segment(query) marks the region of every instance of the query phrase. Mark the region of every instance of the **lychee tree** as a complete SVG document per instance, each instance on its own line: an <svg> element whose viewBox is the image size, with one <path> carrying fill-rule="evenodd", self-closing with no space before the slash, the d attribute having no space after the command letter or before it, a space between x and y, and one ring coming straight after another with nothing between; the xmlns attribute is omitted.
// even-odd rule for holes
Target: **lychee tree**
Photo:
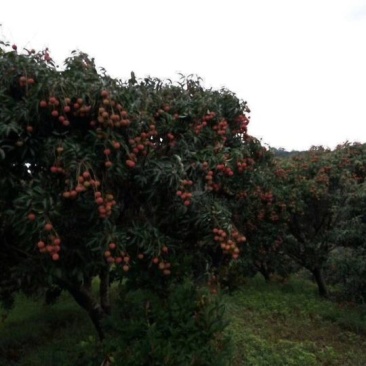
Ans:
<svg viewBox="0 0 366 366"><path fill-rule="evenodd" d="M352 145L346 144L339 147L333 151L319 147L314 147L306 152L291 158L281 160L283 194L281 199L286 203L286 210L288 214L287 233L283 246L284 251L300 265L306 268L313 274L318 286L320 296L327 296L328 292L323 273L324 267L332 251L341 246L348 245L356 245L361 239L360 230L359 215L353 211L351 202L357 194L360 182L364 180L363 156L361 145L357 144Z"/></svg>
<svg viewBox="0 0 366 366"><path fill-rule="evenodd" d="M350 219L347 226L343 232L338 232L339 239L342 239L342 246L336 249L330 258L325 269L326 279L332 285L337 284L338 295L349 301L354 301L363 303L365 298L365 282L364 278L365 268L365 249L366 217L365 213L366 201L365 191L366 155L366 145L359 143L347 143L337 147L335 154L337 154L336 164L340 169L348 171L351 177L355 181L353 192L349 195L347 205L344 209Z"/></svg>
<svg viewBox="0 0 366 366"><path fill-rule="evenodd" d="M288 217L288 213L286 209L286 188L282 183L282 171L271 152L266 150L267 160L267 165L262 164L261 169L258 170L252 180L253 188L247 192L242 198L242 216L244 227L248 241L245 246L245 252L250 259L255 270L261 273L267 282L275 274L280 275L284 277L288 276L291 269L288 259L282 249L283 238L286 232L286 225Z"/></svg>
<svg viewBox="0 0 366 366"><path fill-rule="evenodd" d="M212 268L239 256L242 244L246 241L242 217L239 218L237 198L249 183L253 168L264 160L263 149L258 141L246 134L249 121L247 104L227 90L204 89L199 78L183 77L176 83L162 81L154 78L136 79L134 73L127 82L110 78L104 71L98 72L92 59L82 52L73 52L60 71L54 64L48 50L37 52L32 50L21 52L3 42L0 51L0 153L0 228L1 298L8 301L18 289L33 293L54 284L68 291L83 308L87 310L99 333L103 337L100 321L104 314L110 313L109 282L120 277L132 289L147 288L163 296L169 284L188 278L204 278ZM92 296L91 281L97 275L100 279L100 302Z"/></svg>

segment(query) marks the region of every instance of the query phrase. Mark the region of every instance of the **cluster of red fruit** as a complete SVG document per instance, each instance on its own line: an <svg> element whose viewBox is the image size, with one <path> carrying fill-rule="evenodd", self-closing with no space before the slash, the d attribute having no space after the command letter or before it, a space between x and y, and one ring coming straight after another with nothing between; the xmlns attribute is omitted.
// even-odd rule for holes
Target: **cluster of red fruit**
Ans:
<svg viewBox="0 0 366 366"><path fill-rule="evenodd" d="M217 132L217 135L222 136L226 135L228 131L228 122L225 120L221 120L217 125L213 126L213 130Z"/></svg>
<svg viewBox="0 0 366 366"><path fill-rule="evenodd" d="M207 126L207 122L206 117L207 116L203 117L202 121L198 121L194 126L194 131L196 135L198 135L202 132L203 128Z"/></svg>
<svg viewBox="0 0 366 366"><path fill-rule="evenodd" d="M108 246L104 253L105 260L110 264L121 264L123 271L128 272L131 266L131 257L125 251L120 251L116 243L110 242ZM163 259L158 257L154 257L151 261L152 264L156 265L163 275L168 276L171 274L171 263ZM161 251L163 255L168 253L168 247L163 246ZM139 253L136 257L140 260L144 259L144 253Z"/></svg>
<svg viewBox="0 0 366 366"><path fill-rule="evenodd" d="M112 242L108 244L108 248L107 249L104 253L105 260L110 264L122 264L122 269L126 272L128 272L130 268L131 257L126 253L122 251L120 251L116 243Z"/></svg>
<svg viewBox="0 0 366 366"><path fill-rule="evenodd" d="M171 264L170 262L160 261L159 260L156 256L153 260L153 263L156 264L157 264L158 268L162 273L163 275L168 276L171 274Z"/></svg>
<svg viewBox="0 0 366 366"><path fill-rule="evenodd" d="M104 162L106 168L109 168L113 166L113 164L111 160L110 159L112 154L112 150L109 148L105 148L103 152L106 158L105 164ZM112 144L112 145L115 150L119 150L121 148L121 144L117 141L113 141Z"/></svg>
<svg viewBox="0 0 366 366"><path fill-rule="evenodd" d="M61 240L56 234L55 236L55 232L51 223L46 223L44 226L44 231L47 235L45 240L40 240L37 244L37 248L39 249L40 253L48 253L51 257L53 261L58 261L60 258L59 253L61 249ZM53 232L53 234L50 233Z"/></svg>
<svg viewBox="0 0 366 366"><path fill-rule="evenodd" d="M266 192L268 193L264 193L260 194L260 198L263 203L267 203L268 204L272 203L273 199L273 194L270 192Z"/></svg>
<svg viewBox="0 0 366 366"><path fill-rule="evenodd" d="M112 128L127 127L129 126L131 122L128 118L128 112L124 109L122 105L118 103L114 100L110 98L110 93L106 90L101 91L102 101L102 106L99 107L97 121L100 127L108 128L108 127ZM96 121L92 121L90 126L94 127L96 125Z"/></svg>
<svg viewBox="0 0 366 366"><path fill-rule="evenodd" d="M52 60L52 59L48 51L48 48L46 48L44 52L44 60L47 62L51 62Z"/></svg>
<svg viewBox="0 0 366 366"><path fill-rule="evenodd" d="M70 98L65 98L63 112L68 115L69 115L71 112L73 116L84 117L90 115L91 111L91 107L90 105L86 105L83 98L79 97L79 99L78 97L74 103L73 104ZM60 122L64 122L63 121L62 115L61 118L59 117Z"/></svg>
<svg viewBox="0 0 366 366"><path fill-rule="evenodd" d="M104 198L103 197L101 192L97 190L94 194L95 200L98 206L98 210L99 216L100 218L104 219L108 217L112 214L112 210L113 208L116 204L116 202L113 195L111 194L106 194Z"/></svg>
<svg viewBox="0 0 366 366"><path fill-rule="evenodd" d="M64 169L61 165L61 160L60 162L59 160L55 162L53 166L50 167L50 171L54 174L65 174L65 170Z"/></svg>
<svg viewBox="0 0 366 366"><path fill-rule="evenodd" d="M62 160L61 156L64 150L65 149L61 146L58 146L56 149L57 156L53 166L50 167L50 171L54 174L64 174L66 173L63 167L62 166Z"/></svg>
<svg viewBox="0 0 366 366"><path fill-rule="evenodd" d="M210 170L207 172L206 173L205 179L206 181L206 185L205 189L208 191L212 191L217 192L221 189L221 185L213 182L214 176L214 171Z"/></svg>
<svg viewBox="0 0 366 366"><path fill-rule="evenodd" d="M207 122L206 123L211 121L216 117L216 113L215 112L211 112L207 114L203 117L203 122Z"/></svg>
<svg viewBox="0 0 366 366"><path fill-rule="evenodd" d="M329 185L329 178L328 174L323 171L319 170L319 171L316 177L315 181L320 184L323 184L327 186ZM353 178L357 180L361 180L362 178L363 177L353 176Z"/></svg>
<svg viewBox="0 0 366 366"><path fill-rule="evenodd" d="M194 127L194 131L198 136L202 131L208 124L210 122L216 117L216 113L214 112L210 112L202 118L202 121L199 121L195 123ZM226 139L225 135L227 134L229 125L227 121L223 119L219 123L212 126L212 128L219 136L223 137L225 141Z"/></svg>
<svg viewBox="0 0 366 366"><path fill-rule="evenodd" d="M135 158L138 154L145 155L147 154L146 148L149 144L150 146L150 141L148 139L150 135L149 133L143 132L138 136L134 138L129 139L129 143L135 156Z"/></svg>
<svg viewBox="0 0 366 366"><path fill-rule="evenodd" d="M225 175L230 177L234 175L234 171L229 167L224 164L218 164L216 167L216 168L218 172L222 172Z"/></svg>
<svg viewBox="0 0 366 366"><path fill-rule="evenodd" d="M193 181L189 180L182 180L180 188L176 193L176 195L182 199L184 205L188 207L189 206L191 205L192 193L188 191L188 187L190 187L193 185Z"/></svg>
<svg viewBox="0 0 366 366"><path fill-rule="evenodd" d="M279 221L280 218L278 214L274 210L270 209L270 211L267 211L263 209L261 209L257 215L257 219L260 221L262 221L265 219L266 215L267 217L270 221L275 222Z"/></svg>
<svg viewBox="0 0 366 366"><path fill-rule="evenodd" d="M214 237L214 241L219 242L224 254L231 254L232 258L234 259L238 259L239 257L240 250L238 246L242 243L246 241L246 240L245 236L241 235L240 234L237 230L234 230L231 235L231 236L224 230L219 228L215 228L213 229Z"/></svg>
<svg viewBox="0 0 366 366"><path fill-rule="evenodd" d="M27 51L28 56L33 55L35 55L36 59L41 60L43 60L47 62L52 62L52 59L49 53L49 51L47 47L44 51L38 52L36 55L36 51L33 49L29 50L25 49L26 53ZM17 46L18 45L14 44L13 43L12 48L16 53L17 51Z"/></svg>
<svg viewBox="0 0 366 366"><path fill-rule="evenodd" d="M88 189L91 188L96 189L100 186L100 182L97 180L92 179L91 175L89 171L85 171L77 177L77 183L76 187L73 188L63 192L63 197L67 199L73 199L77 197L80 193L84 192ZM66 186L70 184L70 180L68 178L65 182ZM51 167L51 172L52 170L55 167Z"/></svg>
<svg viewBox="0 0 366 366"><path fill-rule="evenodd" d="M235 120L238 126L237 129L233 130L233 134L246 134L247 132L247 127L249 123L249 120L245 115L241 114Z"/></svg>
<svg viewBox="0 0 366 366"><path fill-rule="evenodd" d="M167 137L169 141L169 145L171 148L175 147L176 143L177 143L175 139L175 137L172 133L168 132L170 133L167 133Z"/></svg>
<svg viewBox="0 0 366 366"><path fill-rule="evenodd" d="M86 104L83 98L80 97L72 100L69 97L65 98L63 103L60 103L60 100L54 96L50 96L48 100L41 100L39 104L41 108L49 108L51 111L51 116L58 119L61 124L66 127L70 125L69 117L72 115L76 117L86 117L90 115L91 111L91 106ZM112 99L109 98L109 92L105 90L101 91L102 101L102 105L99 109L97 120L101 128L102 127L124 127L129 126L131 122L128 118L128 114L121 105L117 103ZM90 127L94 127L98 124L93 119L90 123Z"/></svg>
<svg viewBox="0 0 366 366"><path fill-rule="evenodd" d="M152 259L152 263L156 265L163 275L168 276L171 274L171 263L163 259L159 259L159 257L155 257ZM169 250L167 246L164 245L161 250L162 254L167 254Z"/></svg>
<svg viewBox="0 0 366 366"><path fill-rule="evenodd" d="M44 236L47 238L43 240L39 240L37 244L37 249L38 247L40 253L48 253L54 261L58 261L60 257L58 253L60 252L61 248L61 240L58 236L54 229L52 223L48 222L43 226ZM31 212L27 215L27 219L32 222L36 221L36 216L34 212Z"/></svg>
<svg viewBox="0 0 366 366"><path fill-rule="evenodd" d="M129 139L128 141L132 150L131 154L128 154L128 158L126 161L126 165L131 168L135 167L139 155L144 156L148 155L148 148L154 148L155 146L154 141L153 143L152 138L158 135L155 124L149 124L149 131L145 132L141 132L138 136ZM168 134L168 138L170 139L170 144L175 143L173 134Z"/></svg>
<svg viewBox="0 0 366 366"><path fill-rule="evenodd" d="M71 112L74 115L82 114L84 115L90 112L90 106L86 106L80 107L84 102L82 98L78 98L76 102L71 106L71 98L65 98L64 102L64 106L62 107L59 99L54 96L50 96L48 100L41 100L39 104L41 108L46 109L44 108L49 108L51 112L51 116L59 121L62 125L66 127L70 125L69 117Z"/></svg>
<svg viewBox="0 0 366 366"><path fill-rule="evenodd" d="M281 168L277 168L279 169L275 170L275 172L274 172L277 178L285 178L283 179L287 178L288 172L285 170Z"/></svg>
<svg viewBox="0 0 366 366"><path fill-rule="evenodd" d="M20 76L19 79L19 83L20 87L26 87L26 86L35 84L35 80L33 78L24 76Z"/></svg>
<svg viewBox="0 0 366 366"><path fill-rule="evenodd" d="M148 132L142 132L137 136L128 140L132 151L128 156L130 158L126 161L126 165L131 168L135 167L138 155L146 156L148 152L147 147L153 147L154 145L151 140L150 140L152 136L156 136L158 134L156 130L156 126L154 124L150 124Z"/></svg>
<svg viewBox="0 0 366 366"><path fill-rule="evenodd" d="M206 183L207 181L207 186L209 187L211 186L212 188L213 180L214 173L211 169L210 171L208 171L205 177Z"/></svg>
<svg viewBox="0 0 366 366"><path fill-rule="evenodd" d="M171 107L170 106L166 104L161 108L156 111L154 115L154 118L157 120L161 118L161 117L165 115L165 113L169 113L171 109ZM174 119L176 116L176 114L174 114Z"/></svg>
<svg viewBox="0 0 366 366"><path fill-rule="evenodd" d="M238 172L241 173L253 166L255 163L254 159L248 158L237 162L237 164Z"/></svg>

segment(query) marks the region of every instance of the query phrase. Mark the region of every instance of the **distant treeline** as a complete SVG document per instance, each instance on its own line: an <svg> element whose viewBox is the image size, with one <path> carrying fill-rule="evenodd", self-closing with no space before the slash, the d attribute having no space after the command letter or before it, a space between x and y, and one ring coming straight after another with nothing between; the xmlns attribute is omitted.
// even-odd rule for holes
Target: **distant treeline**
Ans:
<svg viewBox="0 0 366 366"><path fill-rule="evenodd" d="M272 151L275 156L280 157L288 157L292 156L297 155L304 152L304 151L293 150L289 151L288 151L283 148L275 148L271 147L270 150L271 151Z"/></svg>

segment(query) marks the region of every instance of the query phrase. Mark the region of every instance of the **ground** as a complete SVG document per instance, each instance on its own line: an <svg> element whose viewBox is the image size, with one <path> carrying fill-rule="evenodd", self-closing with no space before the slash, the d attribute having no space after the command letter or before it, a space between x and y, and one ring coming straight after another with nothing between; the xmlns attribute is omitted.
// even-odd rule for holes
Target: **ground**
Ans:
<svg viewBox="0 0 366 366"><path fill-rule="evenodd" d="M366 355L363 351L366 345L366 309L319 299L314 284L306 280L293 279L286 283L277 283L267 284L258 277L247 281L238 291L230 295L223 294L227 310L227 316L230 321L227 331L232 337L233 366L276 366L297 365L302 366L319 365L362 366L366 365ZM85 346L96 341L93 327L86 315L65 292L54 305L46 306L42 298L28 299L20 295L16 299L15 308L8 314L0 309L0 365L16 366L67 366L88 365L87 358L93 356L85 352Z"/></svg>

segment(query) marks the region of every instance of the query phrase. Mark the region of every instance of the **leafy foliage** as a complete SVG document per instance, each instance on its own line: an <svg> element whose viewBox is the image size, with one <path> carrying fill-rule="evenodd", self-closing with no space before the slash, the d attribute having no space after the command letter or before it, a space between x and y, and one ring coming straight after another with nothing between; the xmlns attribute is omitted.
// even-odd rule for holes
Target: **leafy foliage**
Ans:
<svg viewBox="0 0 366 366"><path fill-rule="evenodd" d="M248 105L226 89L216 90L202 88L200 78L182 77L177 83L151 78L137 79L132 72L130 81L111 79L104 70L97 72L93 61L85 53L73 52L60 71L54 64L49 51L20 53L3 43L0 55L0 73L4 76L0 82L0 189L3 194L0 199L0 264L3 269L0 279L0 299L10 304L13 294L19 291L33 293L54 285L69 291L78 303L88 311L101 339L104 335L101 319L110 313L109 282L117 280L123 282L132 296L140 291L153 302L159 298L170 319L164 319L159 311L156 315L166 327L168 322L183 324L195 311L202 319L202 324L187 323L192 329L192 339L188 347L201 345L198 350L186 349L187 354L198 354L196 364L207 364L212 358L212 338L224 328L204 323L222 319L222 312L212 304L197 309L195 287L182 287L188 277L203 284L213 270L238 258L246 237L237 197L252 185L251 178L256 168L267 161L266 151L257 140L248 135ZM168 330L153 326L146 336L149 342L158 341ZM171 345L156 351L154 362L158 364L165 357L174 357ZM180 313L173 310L184 295L170 290L173 285L188 296ZM91 281L96 276L100 277L99 301L91 292ZM175 347L180 342L186 341L182 332L169 334ZM131 322L139 322L139 312L132 314ZM147 352L142 348L141 363ZM210 290L217 292L216 284Z"/></svg>
<svg viewBox="0 0 366 366"><path fill-rule="evenodd" d="M168 296L162 297L148 290L122 291L118 309L109 324L113 327L110 353L117 365L135 365L154 364L177 365L223 365L227 363L228 350L228 340L221 334L227 325L224 319L224 307L219 301L207 292L198 291L192 282L185 282L180 285L170 288Z"/></svg>

